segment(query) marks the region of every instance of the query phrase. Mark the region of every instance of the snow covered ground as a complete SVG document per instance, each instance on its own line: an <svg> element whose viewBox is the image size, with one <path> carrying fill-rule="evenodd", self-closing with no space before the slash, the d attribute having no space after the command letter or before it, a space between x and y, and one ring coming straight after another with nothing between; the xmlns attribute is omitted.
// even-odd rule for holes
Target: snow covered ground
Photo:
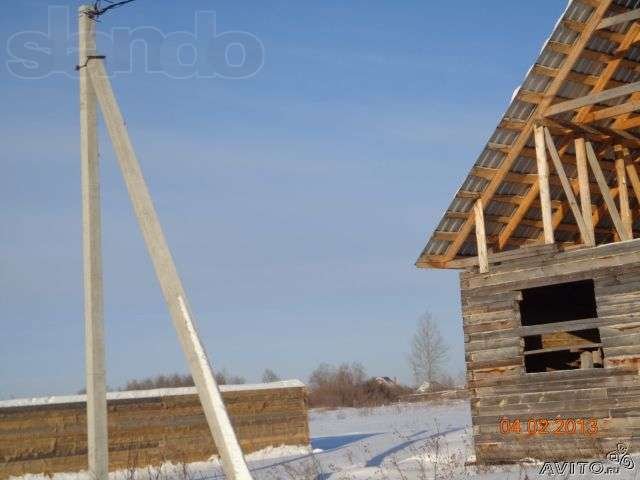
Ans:
<svg viewBox="0 0 640 480"><path fill-rule="evenodd" d="M466 464L473 462L473 453L469 406L466 401L453 401L445 405L423 404L408 404L374 408L326 410L311 410L310 415L311 447L281 447L254 453L248 459L254 478L264 480L405 480L446 479L519 480L541 478L577 478L582 479L609 478L622 480L640 478L640 458L634 457L636 469L622 471L618 474L598 475L583 474L547 476L538 474L542 465L512 466L489 468L477 468ZM180 465L164 465L161 471L150 469L133 472L123 471L111 474L111 480L197 480L224 479L219 463L212 461ZM54 475L56 480L88 480L88 474L73 474ZM25 476L22 480L42 480L42 476Z"/></svg>

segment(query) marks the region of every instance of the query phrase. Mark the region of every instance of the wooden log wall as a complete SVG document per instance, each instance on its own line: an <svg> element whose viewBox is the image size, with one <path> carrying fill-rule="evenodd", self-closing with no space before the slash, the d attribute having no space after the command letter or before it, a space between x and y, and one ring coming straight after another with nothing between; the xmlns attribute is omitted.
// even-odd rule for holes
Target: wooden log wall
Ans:
<svg viewBox="0 0 640 480"><path fill-rule="evenodd" d="M551 460L603 457L619 442L627 444L632 451L640 451L640 378L638 370L640 363L640 239L561 253L556 245L539 246L523 257L503 255L500 262L492 264L488 273L480 274L477 267L470 267L460 275L467 372L470 392L476 456L480 463L516 462L524 458ZM524 360L524 336L548 335L594 328L599 330L604 357L603 368L596 368L526 373ZM524 289L580 280L593 280L598 318L525 326L521 323L519 303ZM567 433L567 429L552 433L565 420L597 420L596 434ZM504 433L504 418L520 421L521 432ZM544 433L542 420L556 419ZM531 419L538 423L527 428Z"/></svg>
<svg viewBox="0 0 640 480"><path fill-rule="evenodd" d="M204 461L217 453L198 396L192 387L134 392L119 392L108 395L109 461L110 471L127 468L161 464L170 461L174 463ZM0 479L31 473L73 472L87 469L86 410L84 396L59 397L52 402L48 399L0 402ZM306 388L298 381L285 381L252 388L248 386L222 386L222 394L243 451L249 453L271 446L309 444Z"/></svg>

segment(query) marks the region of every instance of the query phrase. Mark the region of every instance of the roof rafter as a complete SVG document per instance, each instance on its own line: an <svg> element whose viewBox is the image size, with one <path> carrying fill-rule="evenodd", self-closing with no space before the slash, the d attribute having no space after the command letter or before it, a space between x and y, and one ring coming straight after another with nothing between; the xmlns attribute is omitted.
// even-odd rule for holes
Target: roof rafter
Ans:
<svg viewBox="0 0 640 480"><path fill-rule="evenodd" d="M525 216L539 195L539 185L535 173L533 178L530 189L522 200L513 214L510 221L499 235L498 248L501 250L506 246L511 236L519 224ZM558 152L562 161L576 166L577 161L575 156L566 154L566 151L574 140L573 137L567 137L561 140ZM551 176L549 180L551 184L559 185L560 181L555 176ZM590 190L594 193L599 193L598 185L590 184ZM613 162L603 167L604 170L614 170ZM558 224L562 219L556 221ZM536 155L534 150L533 155ZM557 201L561 204L563 202Z"/></svg>
<svg viewBox="0 0 640 480"><path fill-rule="evenodd" d="M620 67L625 54L626 54L633 44L637 42L640 31L640 27L634 23L628 30L618 47L614 53L614 58L606 64L605 69L601 72L600 77L593 89L591 93L596 94L604 91L611 82L613 77ZM578 112L574 119L575 123L582 123L587 121L594 104L590 104ZM617 97L611 98L618 98L627 95L622 86L605 91L610 92L614 91L623 93ZM634 90L630 83L627 87L630 90L628 94L634 93L639 90Z"/></svg>
<svg viewBox="0 0 640 480"><path fill-rule="evenodd" d="M539 182L534 181L524 198L513 214L511 219L499 235L498 240L498 247L501 251L505 247L520 221L521 221L529 210L535 199L537 199L540 191ZM570 138L565 138L561 143L559 153L561 158L569 146L572 139Z"/></svg>
<svg viewBox="0 0 640 480"><path fill-rule="evenodd" d="M579 123L594 121L599 119L595 114L591 114L592 107L599 103L629 95L634 93L640 91L640 82L622 85L611 89L605 90L608 84L612 83L612 77L621 65L624 55L637 40L640 30L637 24L633 24L629 29L622 39L611 60L607 62L592 90L590 95L588 95L565 101L552 105L544 112L544 116L550 116L578 109L580 109L574 118L574 122ZM597 116L607 115L609 112L601 113Z"/></svg>
<svg viewBox="0 0 640 480"><path fill-rule="evenodd" d="M589 107L602 102L629 95L636 92L640 91L640 82L636 82L618 87L602 91L585 96L555 104L551 106L543 113L545 117L556 115L565 112L576 110L582 107ZM588 112L586 113L579 112L578 117L574 120L577 122L583 122Z"/></svg>
<svg viewBox="0 0 640 480"><path fill-rule="evenodd" d="M605 18L600 22L598 26L598 30L602 29L606 29L624 23L640 19L640 9L636 9Z"/></svg>
<svg viewBox="0 0 640 480"><path fill-rule="evenodd" d="M640 116L633 116L630 114L626 114L616 119L611 126L616 129L623 130L627 130L636 128L640 127ZM631 101L635 101L640 100L640 92L631 96Z"/></svg>
<svg viewBox="0 0 640 480"><path fill-rule="evenodd" d="M620 222L616 222L616 209L611 200L618 197L617 183L623 177L640 191L640 176L631 177L616 160L614 146L623 145L631 154L626 164L631 166L631 159L640 162L640 60L635 52L640 45L640 12L607 0L570 0L570 4L526 77L522 87L515 93L503 118L444 215L441 231L435 232L417 262L418 266L453 268L455 261L475 254L476 242L470 235L475 223L470 205L482 203L487 224L487 240L495 251L538 242L541 221L535 209L539 195L532 135L535 126L546 127L553 138L562 140L549 180L552 196L563 199L551 201L551 218L547 218L547 231L553 228L563 232L558 238L569 246L579 241L580 228L576 222L582 220L582 238L589 234L588 245L616 240L630 235L620 235ZM598 152L589 161L578 164L572 145L577 138L589 143ZM639 205L633 197L631 208L634 214L640 214ZM571 197L571 209L581 215L568 215L570 207L564 196ZM584 168L596 158L597 164L588 170ZM606 215L607 223L604 227L597 225Z"/></svg>
<svg viewBox="0 0 640 480"><path fill-rule="evenodd" d="M562 223L560 220L554 227L556 230L573 232L575 233L579 233L578 227L574 224ZM485 214L485 220L498 223L507 223L510 219L510 217L496 216ZM537 228L542 229L543 225L541 220L525 219L521 220L521 224ZM601 228L595 228L596 233L605 234L609 234L613 233L613 229ZM566 213L567 209L566 204L563 203L561 207L555 212L562 211L563 217Z"/></svg>
<svg viewBox="0 0 640 480"><path fill-rule="evenodd" d="M584 24L584 28L574 44L574 48L566 57L562 65L545 93L546 97L537 107L538 115L547 108L569 74L590 38L607 11L613 0L604 0L594 9L588 21ZM497 190L504 176L509 170L513 162L517 158L519 149L526 145L532 133L536 115L532 115L514 145L512 152L503 160L500 170L482 194L483 204L487 204L487 202ZM466 239L473 227L474 222L473 218L468 218L461 228L460 234L451 244L447 250L445 259L453 259Z"/></svg>

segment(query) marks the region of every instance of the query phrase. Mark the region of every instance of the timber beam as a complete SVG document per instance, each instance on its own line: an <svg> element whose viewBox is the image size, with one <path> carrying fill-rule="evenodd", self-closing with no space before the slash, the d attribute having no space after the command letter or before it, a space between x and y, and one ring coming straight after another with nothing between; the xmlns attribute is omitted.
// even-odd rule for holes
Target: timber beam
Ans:
<svg viewBox="0 0 640 480"><path fill-rule="evenodd" d="M574 110L587 106L593 105L628 95L640 91L640 82L636 82L613 88L596 93L558 103L552 105L543 112L543 116L547 117Z"/></svg>
<svg viewBox="0 0 640 480"><path fill-rule="evenodd" d="M633 21L640 19L640 9L634 9L629 11L608 17L601 20L597 27L598 30L606 29L625 23Z"/></svg>

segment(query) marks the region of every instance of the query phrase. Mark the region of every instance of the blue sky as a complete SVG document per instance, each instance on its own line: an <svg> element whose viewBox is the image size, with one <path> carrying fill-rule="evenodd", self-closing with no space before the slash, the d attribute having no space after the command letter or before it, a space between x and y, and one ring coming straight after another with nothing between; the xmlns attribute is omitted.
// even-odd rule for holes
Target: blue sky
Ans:
<svg viewBox="0 0 640 480"><path fill-rule="evenodd" d="M98 28L107 35L113 28L151 26L163 32L193 31L196 11L216 11L216 32L246 31L259 40L264 52L264 67L248 78L171 78L161 73L145 73L140 50L134 50L132 73L117 75L112 81L204 341L214 365L257 382L266 367L285 377L305 380L317 364L360 361L371 375L388 375L411 381L405 355L418 317L426 310L435 315L450 347L450 369L455 374L463 368L464 357L456 271L420 271L412 264L495 125L566 4L564 0L461 2L309 2L156 2L140 0L103 18ZM48 5L69 6L69 22L75 31L77 1L8 1L0 18L1 58L2 148L0 258L0 397L70 393L84 387L80 188L77 79L58 72L41 79L16 78L8 63L20 31L47 32ZM106 133L101 126L103 225L108 384L117 388L129 379L187 369L134 217ZM57 66L73 74L74 59L71 55Z"/></svg>

